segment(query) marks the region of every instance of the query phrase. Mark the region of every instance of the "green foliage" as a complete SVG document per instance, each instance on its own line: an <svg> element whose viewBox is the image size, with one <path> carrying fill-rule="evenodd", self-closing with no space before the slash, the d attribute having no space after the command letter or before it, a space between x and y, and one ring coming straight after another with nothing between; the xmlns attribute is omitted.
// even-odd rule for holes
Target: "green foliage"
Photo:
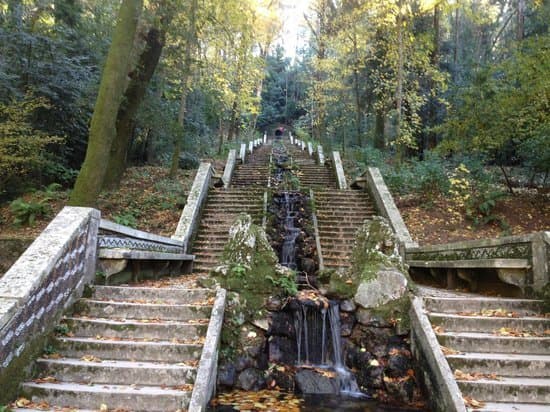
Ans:
<svg viewBox="0 0 550 412"><path fill-rule="evenodd" d="M297 275L293 272L291 272L287 275L281 276L277 278L267 275L266 278L273 283L273 285L281 289L285 294L289 296L293 296L297 294L298 290L297 285L295 280Z"/></svg>
<svg viewBox="0 0 550 412"><path fill-rule="evenodd" d="M36 98L29 94L22 100L15 100L8 104L0 103L0 191L11 191L24 181L39 174L41 169L52 162L47 151L53 145L57 145L63 140L59 137L49 135L33 126L31 119L35 116L36 112L49 107L47 101L43 98Z"/></svg>
<svg viewBox="0 0 550 412"><path fill-rule="evenodd" d="M547 75L550 70L550 34L523 41L510 58L497 65L483 68L474 73L473 83L468 87L461 88L458 94L458 103L440 130L446 137L439 150L443 152L474 153L484 153L491 160L500 165L512 164L519 159L534 171L547 172L550 167L550 149L547 143L550 130L550 111L548 107L550 96L550 82Z"/></svg>
<svg viewBox="0 0 550 412"><path fill-rule="evenodd" d="M17 198L10 203L10 209L14 217L13 223L16 225L32 225L35 223L36 219L47 215L51 210L45 198L38 201L30 200L31 201L26 201L21 198Z"/></svg>
<svg viewBox="0 0 550 412"><path fill-rule="evenodd" d="M134 211L130 210L126 211L126 212L113 216L113 221L118 224L119 224L133 228L137 228L137 215Z"/></svg>
<svg viewBox="0 0 550 412"><path fill-rule="evenodd" d="M12 412L12 410L9 405L0 405L0 412Z"/></svg>

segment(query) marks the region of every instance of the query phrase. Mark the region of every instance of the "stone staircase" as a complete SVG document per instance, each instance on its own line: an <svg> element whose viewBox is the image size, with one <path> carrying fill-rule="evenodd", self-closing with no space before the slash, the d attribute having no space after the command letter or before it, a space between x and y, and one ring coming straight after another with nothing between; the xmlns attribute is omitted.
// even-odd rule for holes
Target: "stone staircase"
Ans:
<svg viewBox="0 0 550 412"><path fill-rule="evenodd" d="M332 171L328 165L321 165L317 164L314 158L310 156L307 150L302 150L296 146L288 144L287 147L290 155L294 164L298 166L298 176L302 187L307 188L328 188L337 190L337 183Z"/></svg>
<svg viewBox="0 0 550 412"><path fill-rule="evenodd" d="M440 345L450 349L444 351L446 357L464 397L469 397L484 404L478 411L520 411L539 412L550 411L550 318L542 313L542 302L532 300L483 297L477 295L469 296L424 296L424 304Z"/></svg>
<svg viewBox="0 0 550 412"><path fill-rule="evenodd" d="M272 147L270 144L264 144L255 149L251 155L247 152L246 162L243 164L238 162L233 173L231 180L231 187L248 187L253 186L266 187L270 171L270 158Z"/></svg>
<svg viewBox="0 0 550 412"><path fill-rule="evenodd" d="M206 274L218 264L225 245L229 237L229 229L239 214L244 213L250 214L253 218L254 223L261 224L263 211L263 197L264 189L260 187L217 189L210 190L202 216L197 235L193 243L192 253L195 257L193 272L197 274ZM241 171L241 182L245 182L244 172ZM264 185L268 182L266 174Z"/></svg>
<svg viewBox="0 0 550 412"><path fill-rule="evenodd" d="M343 191L326 189L316 189L314 192L316 212L324 266L329 269L346 268L351 266L350 259L355 237L356 230L361 226L365 219L371 218L376 212L368 194L362 191L350 190Z"/></svg>
<svg viewBox="0 0 550 412"><path fill-rule="evenodd" d="M110 410L129 411L168 411L185 410L190 399L214 298L214 292L207 289L182 289L96 286L91 297L80 299L74 306L74 314L65 317L61 322L51 352L36 361L37 378L22 385L22 396L30 400L42 410L102 410L105 406Z"/></svg>

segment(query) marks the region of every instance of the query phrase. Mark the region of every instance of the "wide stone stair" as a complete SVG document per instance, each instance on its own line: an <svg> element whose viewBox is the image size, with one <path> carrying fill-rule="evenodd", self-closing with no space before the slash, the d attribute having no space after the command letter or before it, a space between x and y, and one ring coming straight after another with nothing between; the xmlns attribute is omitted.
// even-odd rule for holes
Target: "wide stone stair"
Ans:
<svg viewBox="0 0 550 412"><path fill-rule="evenodd" d="M429 296L424 298L424 304L439 342L445 348L444 353L456 379L463 396L482 402L482 407L474 410L487 411L526 411L535 412L550 411L550 316L543 314L542 301L519 299L497 298L475 296L439 297Z"/></svg>
<svg viewBox="0 0 550 412"><path fill-rule="evenodd" d="M270 144L265 144L256 148L251 155L247 151L245 163L237 163L231 179L231 187L243 187L256 186L265 187L267 184L270 171L270 158L272 147Z"/></svg>
<svg viewBox="0 0 550 412"><path fill-rule="evenodd" d="M355 233L365 220L371 218L376 214L374 207L367 193L359 190L340 190L318 189L314 191L316 217L317 215L319 234L324 266L330 269L346 268L351 266L350 260L355 238Z"/></svg>
<svg viewBox="0 0 550 412"><path fill-rule="evenodd" d="M331 169L327 164L323 165L319 165L312 156L310 156L307 150L303 150L295 145L288 145L288 150L293 162L298 168L297 174L300 181L301 186L307 188L328 188L337 190L337 182Z"/></svg>
<svg viewBox="0 0 550 412"><path fill-rule="evenodd" d="M229 238L229 229L239 214L244 213L250 214L255 224L261 224L263 215L263 198L264 190L260 187L245 188L211 189L208 196L196 237L193 243L192 253L195 257L193 272L199 274L207 273L218 265L225 245Z"/></svg>
<svg viewBox="0 0 550 412"><path fill-rule="evenodd" d="M37 360L37 378L22 385L22 396L32 401L36 408L42 410L95 410L144 411L168 411L185 410L190 399L215 294L209 289L185 289L96 286L91 297L80 299L74 306L74 313L65 317L57 328L58 334L47 354Z"/></svg>

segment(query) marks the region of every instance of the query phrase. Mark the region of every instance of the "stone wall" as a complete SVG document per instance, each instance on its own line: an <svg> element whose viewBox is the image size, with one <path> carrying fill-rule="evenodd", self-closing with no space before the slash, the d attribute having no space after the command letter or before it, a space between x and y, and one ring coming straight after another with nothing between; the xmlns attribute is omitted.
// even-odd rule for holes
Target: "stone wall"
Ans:
<svg viewBox="0 0 550 412"><path fill-rule="evenodd" d="M3 390L0 394L0 404L14 398L19 382L25 377L24 367L29 365L31 360L42 351L43 339L53 328L65 309L81 296L85 285L93 282L96 260L97 234L100 217L99 211L87 208L65 207L0 280L0 386Z"/></svg>

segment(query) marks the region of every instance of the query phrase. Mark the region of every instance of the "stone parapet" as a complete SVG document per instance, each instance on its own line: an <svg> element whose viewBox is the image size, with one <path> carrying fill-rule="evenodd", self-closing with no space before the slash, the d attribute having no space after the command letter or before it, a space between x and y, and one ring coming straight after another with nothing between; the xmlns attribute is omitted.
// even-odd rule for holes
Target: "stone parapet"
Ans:
<svg viewBox="0 0 550 412"><path fill-rule="evenodd" d="M21 368L42 350L41 341L53 328L65 309L81 296L84 286L93 282L97 257L97 235L101 213L93 208L65 207L11 267L0 281L0 386L3 390L0 396L0 404L14 397L19 380L23 378Z"/></svg>
<svg viewBox="0 0 550 412"><path fill-rule="evenodd" d="M182 213L175 232L172 238L181 241L185 244L185 252L190 250L190 243L199 223L200 214L203 204L207 197L212 173L211 163L201 162L191 189L188 196L186 204Z"/></svg>
<svg viewBox="0 0 550 412"><path fill-rule="evenodd" d="M368 167L366 173L367 188L373 199L380 214L388 219L401 245L400 251L404 254L404 249L407 248L418 246L417 243L413 241L391 194L386 185L378 168Z"/></svg>

